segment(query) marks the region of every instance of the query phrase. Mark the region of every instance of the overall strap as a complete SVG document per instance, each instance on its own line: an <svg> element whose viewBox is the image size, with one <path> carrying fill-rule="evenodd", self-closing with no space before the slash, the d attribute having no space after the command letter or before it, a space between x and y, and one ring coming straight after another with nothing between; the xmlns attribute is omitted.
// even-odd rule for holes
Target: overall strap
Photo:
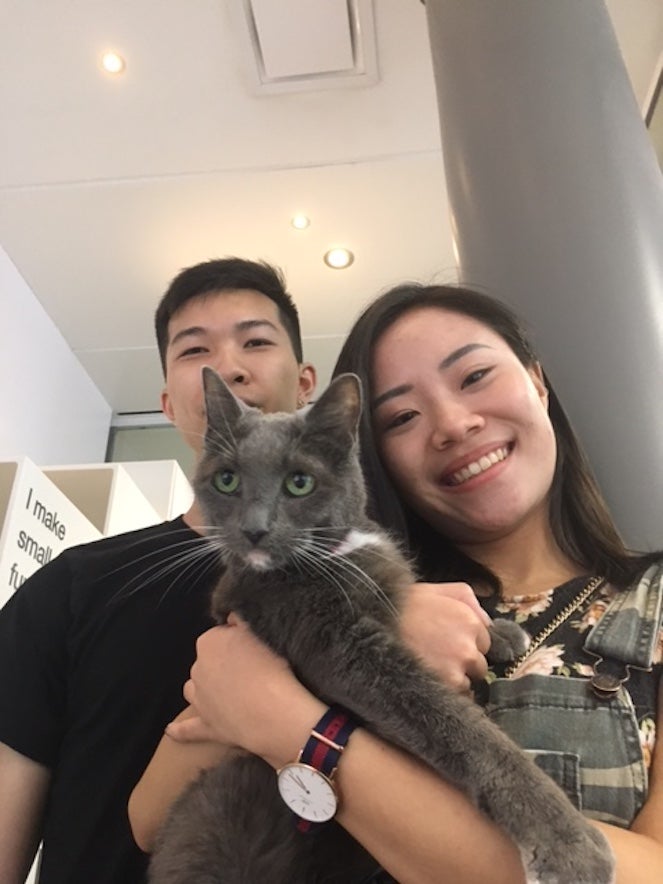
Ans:
<svg viewBox="0 0 663 884"><path fill-rule="evenodd" d="M663 610L663 562L649 567L638 581L626 590L617 594L599 621L590 632L585 643L585 650L595 655L612 658L645 669L651 668L657 644Z"/></svg>
<svg viewBox="0 0 663 884"><path fill-rule="evenodd" d="M595 673L592 684L597 693L613 694L628 678L628 667L632 666L644 670L651 670L663 616L663 563L658 563L649 567L639 579L626 590L617 594L600 619L590 632L583 647L586 651L599 659L594 669Z"/></svg>

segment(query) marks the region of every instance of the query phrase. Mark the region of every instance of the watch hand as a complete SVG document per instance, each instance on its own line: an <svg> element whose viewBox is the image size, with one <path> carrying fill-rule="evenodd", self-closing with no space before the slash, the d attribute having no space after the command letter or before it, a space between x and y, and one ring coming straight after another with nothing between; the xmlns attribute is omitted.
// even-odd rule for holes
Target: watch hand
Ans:
<svg viewBox="0 0 663 884"><path fill-rule="evenodd" d="M308 794L309 794L309 790L307 789L305 784L297 774L291 772L291 777L300 788Z"/></svg>

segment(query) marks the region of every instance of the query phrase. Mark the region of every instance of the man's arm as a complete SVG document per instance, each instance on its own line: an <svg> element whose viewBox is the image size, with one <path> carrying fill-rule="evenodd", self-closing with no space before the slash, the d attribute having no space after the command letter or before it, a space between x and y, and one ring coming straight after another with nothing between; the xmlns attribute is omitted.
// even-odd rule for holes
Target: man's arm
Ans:
<svg viewBox="0 0 663 884"><path fill-rule="evenodd" d="M152 852L157 833L164 821L173 802L189 783L195 779L201 771L217 764L233 750L215 741L206 742L176 743L166 734L161 740L148 766L131 794L128 805L128 814L134 839L143 852ZM188 706L174 721L180 722L193 716L193 711Z"/></svg>
<svg viewBox="0 0 663 884"><path fill-rule="evenodd" d="M50 782L50 771L46 767L15 751L4 743L0 743L0 836L0 880L5 884L23 884L28 873L41 837L42 815Z"/></svg>

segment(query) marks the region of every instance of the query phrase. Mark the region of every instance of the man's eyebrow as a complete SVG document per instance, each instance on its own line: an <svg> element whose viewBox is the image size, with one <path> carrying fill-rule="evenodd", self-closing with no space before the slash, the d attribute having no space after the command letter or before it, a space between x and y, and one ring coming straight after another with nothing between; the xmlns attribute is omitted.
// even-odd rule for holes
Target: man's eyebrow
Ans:
<svg viewBox="0 0 663 884"><path fill-rule="evenodd" d="M169 342L167 346L172 347L181 340L188 337L199 337L206 334L206 329L201 326L194 326L180 330L175 335Z"/></svg>
<svg viewBox="0 0 663 884"><path fill-rule="evenodd" d="M490 349L489 345L477 343L469 343L453 351L440 362L438 366L438 370L445 370L452 366L457 361L469 353L477 349L486 348ZM386 401L404 394L412 390L412 384L403 384L386 391L382 394L374 399L371 404L371 410L375 410Z"/></svg>
<svg viewBox="0 0 663 884"><path fill-rule="evenodd" d="M264 326L276 332L278 331L277 326L268 319L248 319L237 322L233 328L235 332L243 333L251 330L255 328ZM172 347L183 339L193 337L202 337L209 333L209 329L202 326L193 326L181 330L175 334L167 346Z"/></svg>
<svg viewBox="0 0 663 884"><path fill-rule="evenodd" d="M267 319L248 319L238 322L235 327L235 330L241 332L251 330L257 327L266 326L276 332L280 331L274 323Z"/></svg>

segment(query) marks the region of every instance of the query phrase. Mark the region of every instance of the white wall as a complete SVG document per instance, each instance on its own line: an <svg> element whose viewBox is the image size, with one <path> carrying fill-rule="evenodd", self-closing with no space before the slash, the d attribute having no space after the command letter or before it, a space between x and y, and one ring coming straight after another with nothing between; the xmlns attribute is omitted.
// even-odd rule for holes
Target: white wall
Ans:
<svg viewBox="0 0 663 884"><path fill-rule="evenodd" d="M26 455L37 464L59 464L99 462L104 460L112 410L96 388L60 333L2 248L0 246L0 461Z"/></svg>

